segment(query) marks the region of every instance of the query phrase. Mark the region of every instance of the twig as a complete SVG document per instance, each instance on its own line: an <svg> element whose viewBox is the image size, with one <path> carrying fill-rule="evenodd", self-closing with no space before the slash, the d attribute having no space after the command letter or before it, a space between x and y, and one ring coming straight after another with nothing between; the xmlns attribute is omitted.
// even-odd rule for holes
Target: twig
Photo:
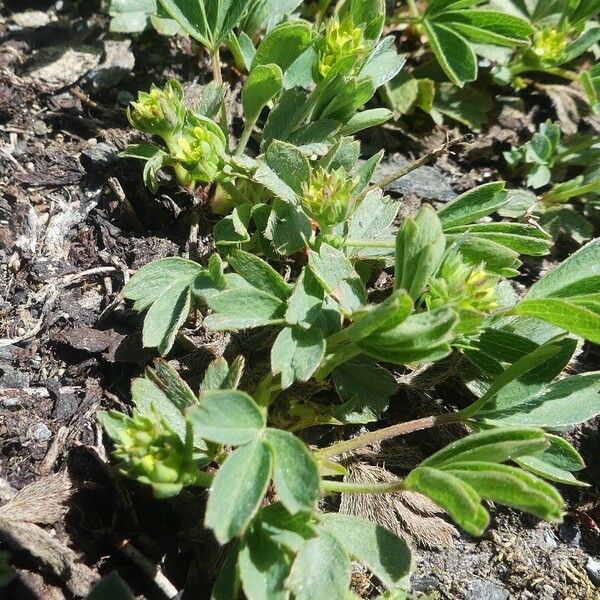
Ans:
<svg viewBox="0 0 600 600"><path fill-rule="evenodd" d="M427 153L418 159L402 167L366 189L359 197L359 201L364 199L367 195L376 190L383 189L392 183L408 174L444 153L454 146L461 143L472 143L474 136L469 133L453 140L449 140L437 148Z"/></svg>
<svg viewBox="0 0 600 600"><path fill-rule="evenodd" d="M109 187L116 197L118 201L122 204L128 217L137 231L143 231L144 229L134 209L126 195L118 179L114 177L109 177L107 183Z"/></svg>
<svg viewBox="0 0 600 600"><path fill-rule="evenodd" d="M120 111L115 111L117 110L107 108L99 104L88 96L78 88L69 89L69 93L73 96L77 98L83 103L98 111L111 115L120 114Z"/></svg>
<svg viewBox="0 0 600 600"><path fill-rule="evenodd" d="M138 550L127 540L116 543L120 551L143 571L155 584L160 591L170 600L174 598L178 595L178 590L166 577L158 565L152 562Z"/></svg>

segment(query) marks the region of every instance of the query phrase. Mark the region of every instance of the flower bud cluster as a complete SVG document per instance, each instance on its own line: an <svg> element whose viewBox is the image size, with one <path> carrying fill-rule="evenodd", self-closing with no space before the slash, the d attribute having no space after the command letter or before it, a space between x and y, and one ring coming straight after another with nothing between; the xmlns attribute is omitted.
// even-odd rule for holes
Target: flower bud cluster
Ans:
<svg viewBox="0 0 600 600"><path fill-rule="evenodd" d="M111 428L113 440L115 444L114 455L119 461L120 470L125 475L141 482L152 486L157 497L168 497L177 494L184 486L194 484L196 477L196 471L192 458L192 446L184 443L179 436L165 421L157 416L148 417L135 412L132 418L118 414L120 422L117 428ZM114 413L108 413L110 419Z"/></svg>
<svg viewBox="0 0 600 600"><path fill-rule="evenodd" d="M363 29L359 27L355 27L351 17L346 17L341 21L336 18L332 18L327 24L322 38L318 48L318 65L317 69L320 76L326 78L334 67L340 61L353 58L357 60L365 55L367 51L365 42Z"/></svg>
<svg viewBox="0 0 600 600"><path fill-rule="evenodd" d="M304 210L313 220L317 222L322 230L326 231L338 224L343 223L350 215L354 207L352 195L356 182L349 177L344 169L340 167L339 169L331 171L319 168L312 173L310 180L307 184L303 184L302 190L301 203Z"/></svg>

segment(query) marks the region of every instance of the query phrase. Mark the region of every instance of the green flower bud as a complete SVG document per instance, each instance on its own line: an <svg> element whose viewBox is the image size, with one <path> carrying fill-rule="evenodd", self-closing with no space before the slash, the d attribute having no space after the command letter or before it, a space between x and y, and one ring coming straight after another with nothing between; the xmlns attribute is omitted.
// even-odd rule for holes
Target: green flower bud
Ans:
<svg viewBox="0 0 600 600"><path fill-rule="evenodd" d="M443 262L436 276L430 280L428 291L424 296L426 304L429 309L450 305L454 307L459 313L466 326L460 328L462 333L470 333L469 329L476 329L484 316L495 309L499 304L496 289L496 278L490 276L484 269L482 265L474 266L466 264L459 252L453 252Z"/></svg>
<svg viewBox="0 0 600 600"><path fill-rule="evenodd" d="M357 60L365 56L368 50L365 42L363 29L359 27L355 27L351 17L347 17L340 22L337 18L332 18L326 25L324 33L318 46L318 58L317 69L319 76L326 78L334 66L339 62L345 59L354 58Z"/></svg>
<svg viewBox="0 0 600 600"><path fill-rule="evenodd" d="M127 111L128 118L133 127L143 132L166 137L173 135L183 127L186 110L183 101L184 94L181 86L176 80L170 80L162 90L153 84L149 92L139 92L137 101L132 102Z"/></svg>
<svg viewBox="0 0 600 600"><path fill-rule="evenodd" d="M189 126L184 129L181 136L175 139L172 145L172 153L174 158L188 171L195 181L209 183L214 181L222 168L225 154L225 142L224 135L216 124L209 119L194 117L194 124Z"/></svg>
<svg viewBox="0 0 600 600"><path fill-rule="evenodd" d="M533 42L532 51L542 63L552 63L558 61L562 56L568 44L567 32L549 27L547 27L540 30L536 31Z"/></svg>
<svg viewBox="0 0 600 600"><path fill-rule="evenodd" d="M306 213L319 224L322 230L326 230L345 221L353 211L354 203L351 194L357 182L348 177L345 170L341 168L330 172L320 167L311 174L310 181L302 186L301 204Z"/></svg>
<svg viewBox="0 0 600 600"><path fill-rule="evenodd" d="M117 412L102 413L99 418L107 432L116 444L113 453L118 460L120 471L125 475L153 487L155 497L168 497L178 494L184 486L195 484L197 471L192 458L192 443L184 443L176 432L169 426L167 422L156 415L144 416L134 411L132 418Z"/></svg>

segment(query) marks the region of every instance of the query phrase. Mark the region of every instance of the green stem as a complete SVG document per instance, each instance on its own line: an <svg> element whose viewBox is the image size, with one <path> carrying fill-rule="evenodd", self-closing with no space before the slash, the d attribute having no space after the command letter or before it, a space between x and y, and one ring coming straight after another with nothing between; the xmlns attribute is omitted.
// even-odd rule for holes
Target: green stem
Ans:
<svg viewBox="0 0 600 600"><path fill-rule="evenodd" d="M413 20L415 19L419 20L421 16L417 5L416 0L407 0L407 3L409 11L410 16Z"/></svg>
<svg viewBox="0 0 600 600"><path fill-rule="evenodd" d="M344 242L345 247L368 248L395 249L395 239L383 240L364 240L347 238Z"/></svg>
<svg viewBox="0 0 600 600"><path fill-rule="evenodd" d="M557 67L545 67L541 66L537 67L525 65L525 64L520 63L510 68L512 75L519 75L528 72L540 72L560 77L572 81L576 81L580 78L575 72Z"/></svg>
<svg viewBox="0 0 600 600"><path fill-rule="evenodd" d="M331 445L316 452L317 459L326 459L376 443L402 435L443 425L460 422L463 419L456 413L451 414L436 415L398 424L385 428L374 431Z"/></svg>
<svg viewBox="0 0 600 600"><path fill-rule="evenodd" d="M344 348L343 346L325 358L321 365L314 376L315 380L319 382L324 380L335 368L350 360L361 353L360 349L356 347L356 345L352 343L348 343Z"/></svg>
<svg viewBox="0 0 600 600"><path fill-rule="evenodd" d="M322 479L321 484L321 491L325 496L329 493L343 493L366 494L391 493L400 491L405 488L402 480L389 482L371 483L346 482Z"/></svg>
<svg viewBox="0 0 600 600"><path fill-rule="evenodd" d="M219 49L217 47L211 54L211 61L213 78L216 84L222 84L223 82ZM222 97L220 105L220 126L226 138L226 145L229 145L228 121L227 110L224 97Z"/></svg>
<svg viewBox="0 0 600 600"><path fill-rule="evenodd" d="M235 156L241 156L244 152L251 137L253 129L256 123L257 119L253 119L255 120L250 120L245 123L243 131L235 151Z"/></svg>

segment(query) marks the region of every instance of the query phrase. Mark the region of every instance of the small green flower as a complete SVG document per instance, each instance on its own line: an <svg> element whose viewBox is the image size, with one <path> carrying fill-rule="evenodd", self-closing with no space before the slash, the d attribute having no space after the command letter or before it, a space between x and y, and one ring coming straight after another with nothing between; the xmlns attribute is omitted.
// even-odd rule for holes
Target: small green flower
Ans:
<svg viewBox="0 0 600 600"><path fill-rule="evenodd" d="M312 175L308 184L303 184L302 189L301 203L304 210L312 219L318 223L322 230L327 230L336 225L344 222L350 215L354 207L352 199L352 191L357 183L349 177L344 169L340 168L334 171L328 171L319 167Z"/></svg>
<svg viewBox="0 0 600 600"><path fill-rule="evenodd" d="M459 312L462 327L458 327L461 333L470 333L477 328L483 317L499 306L498 298L496 290L496 279L488 274L484 269L482 265L474 266L465 263L460 252L451 252L443 262L436 276L430 280L429 287L424 297L427 308L431 310L443 306L451 305Z"/></svg>
<svg viewBox="0 0 600 600"><path fill-rule="evenodd" d="M184 443L176 432L169 426L167 422L156 415L150 417L139 414L135 410L132 418L116 411L100 414L100 421L115 444L113 454L119 461L120 471L125 475L153 487L155 496L164 498L178 494L184 486L194 484L197 478L197 471L192 458L193 446L190 432L189 440Z"/></svg>
<svg viewBox="0 0 600 600"><path fill-rule="evenodd" d="M143 132L169 138L183 127L186 110L183 100L184 96L181 85L176 80L170 80L162 90L153 84L149 92L139 92L137 101L132 102L127 111L128 118L132 126Z"/></svg>
<svg viewBox="0 0 600 600"><path fill-rule="evenodd" d="M321 77L325 78L339 61L350 58L358 59L364 56L367 51L362 28L355 27L351 17L347 17L340 22L337 18L333 18L327 23L324 34L318 48L318 72Z"/></svg>
<svg viewBox="0 0 600 600"><path fill-rule="evenodd" d="M558 61L562 56L568 44L567 32L549 27L547 27L540 30L536 31L533 42L532 51L542 63L552 63Z"/></svg>
<svg viewBox="0 0 600 600"><path fill-rule="evenodd" d="M213 182L222 168L225 151L225 140L223 134L216 124L208 119L196 119L194 125L187 127L183 130L182 135L174 140L172 152L174 157L191 175L195 181L207 183Z"/></svg>

